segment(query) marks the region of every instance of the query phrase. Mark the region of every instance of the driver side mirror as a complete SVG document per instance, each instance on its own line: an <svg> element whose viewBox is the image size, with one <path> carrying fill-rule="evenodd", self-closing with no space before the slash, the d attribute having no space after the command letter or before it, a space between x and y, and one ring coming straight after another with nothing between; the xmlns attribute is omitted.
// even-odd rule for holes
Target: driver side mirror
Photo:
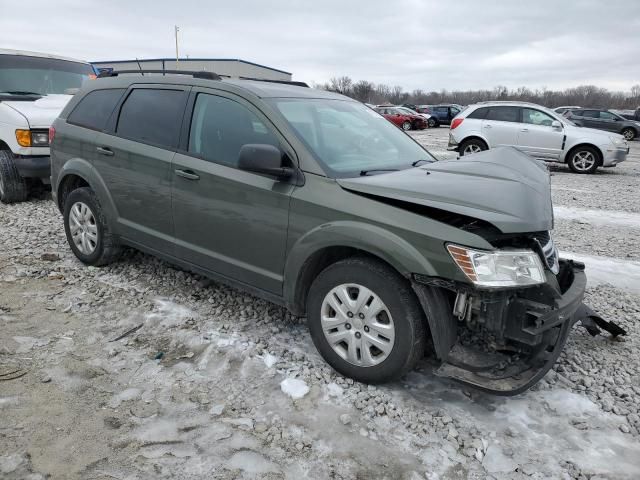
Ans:
<svg viewBox="0 0 640 480"><path fill-rule="evenodd" d="M292 177L295 172L293 168L283 166L283 155L280 149L268 144L246 144L241 147L238 160L238 168L242 170L269 175L284 180Z"/></svg>
<svg viewBox="0 0 640 480"><path fill-rule="evenodd" d="M560 121L556 120L555 120L551 122L551 127L555 129L562 129L562 125Z"/></svg>

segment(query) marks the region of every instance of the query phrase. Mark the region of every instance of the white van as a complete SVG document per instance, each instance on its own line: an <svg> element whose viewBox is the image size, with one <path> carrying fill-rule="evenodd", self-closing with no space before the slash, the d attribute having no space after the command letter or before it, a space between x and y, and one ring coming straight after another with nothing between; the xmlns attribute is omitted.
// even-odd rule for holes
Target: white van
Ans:
<svg viewBox="0 0 640 480"><path fill-rule="evenodd" d="M27 197L30 188L40 182L46 184L50 183L49 128L75 92L90 78L95 78L95 71L92 65L86 62L47 54L13 50L0 49L0 201L7 203L24 201Z"/></svg>

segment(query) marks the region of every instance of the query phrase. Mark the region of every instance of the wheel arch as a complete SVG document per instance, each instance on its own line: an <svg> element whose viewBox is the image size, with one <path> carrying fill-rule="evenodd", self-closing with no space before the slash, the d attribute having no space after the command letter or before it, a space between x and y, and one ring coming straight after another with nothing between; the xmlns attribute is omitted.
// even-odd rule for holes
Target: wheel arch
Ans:
<svg viewBox="0 0 640 480"><path fill-rule="evenodd" d="M342 259L357 255L370 257L382 261L408 279L412 273L424 273L428 275L435 275L435 270L429 261L405 240L380 227L354 222L337 222L332 224L319 226L299 239L291 249L287 257L284 275L283 297L288 307L294 314L302 316L305 314L307 293L311 284L320 272L330 265Z"/></svg>
<svg viewBox="0 0 640 480"><path fill-rule="evenodd" d="M74 189L82 187L89 187L94 191L107 217L107 221L111 224L117 216L117 210L106 185L101 177L92 165L84 159L75 158L66 162L56 176L55 183L52 188L55 193L55 201L61 213L64 209L64 202L66 198Z"/></svg>
<svg viewBox="0 0 640 480"><path fill-rule="evenodd" d="M575 145L571 146L565 155L564 159L564 163L568 163L568 161L572 154L578 149L582 147L589 147L593 149L597 152L599 157L598 160L598 166L602 166L603 161L604 157L604 154L601 148L596 145L592 143L586 142L580 142Z"/></svg>
<svg viewBox="0 0 640 480"><path fill-rule="evenodd" d="M477 140L483 142L487 149L489 149L490 148L489 143L484 137L479 134L475 133L470 135L469 135L463 139L459 142L459 145L461 145L465 142L467 142L471 140Z"/></svg>

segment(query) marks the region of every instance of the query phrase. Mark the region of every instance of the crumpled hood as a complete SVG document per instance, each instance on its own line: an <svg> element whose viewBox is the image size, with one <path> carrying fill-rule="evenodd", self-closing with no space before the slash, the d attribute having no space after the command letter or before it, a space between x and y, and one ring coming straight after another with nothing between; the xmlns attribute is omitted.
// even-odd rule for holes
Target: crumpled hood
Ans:
<svg viewBox="0 0 640 480"><path fill-rule="evenodd" d="M553 215L549 173L544 165L512 147L501 147L453 160L441 161L392 173L336 180L344 189L377 197L388 198L422 205L487 221L505 233L533 232L553 229Z"/></svg>
<svg viewBox="0 0 640 480"><path fill-rule="evenodd" d="M24 116L27 120L31 128L48 128L58 116L66 105L71 99L72 95L55 94L51 94L34 101L2 101L3 104L12 108Z"/></svg>

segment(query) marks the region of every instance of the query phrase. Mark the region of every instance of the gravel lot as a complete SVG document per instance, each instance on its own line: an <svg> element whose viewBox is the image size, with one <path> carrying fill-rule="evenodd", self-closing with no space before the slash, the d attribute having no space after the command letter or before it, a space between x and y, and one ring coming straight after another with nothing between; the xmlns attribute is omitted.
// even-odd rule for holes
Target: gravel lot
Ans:
<svg viewBox="0 0 640 480"><path fill-rule="evenodd" d="M573 175L564 167L553 168L553 197L557 208L555 238L562 253L586 261L589 275L588 304L629 331L624 342L591 336L576 327L558 364L534 390L514 398L492 397L434 377L429 358L401 382L377 388L359 384L335 374L315 352L303 321L285 314L279 307L183 271L141 253L129 251L119 263L102 269L82 267L67 247L60 216L50 199L35 199L22 204L0 207L0 479L144 479L149 478L380 479L516 479L521 478L640 479L640 356L637 326L640 312L640 142L633 142L629 161L591 176ZM452 157L446 150L447 128L411 133L439 158Z"/></svg>

